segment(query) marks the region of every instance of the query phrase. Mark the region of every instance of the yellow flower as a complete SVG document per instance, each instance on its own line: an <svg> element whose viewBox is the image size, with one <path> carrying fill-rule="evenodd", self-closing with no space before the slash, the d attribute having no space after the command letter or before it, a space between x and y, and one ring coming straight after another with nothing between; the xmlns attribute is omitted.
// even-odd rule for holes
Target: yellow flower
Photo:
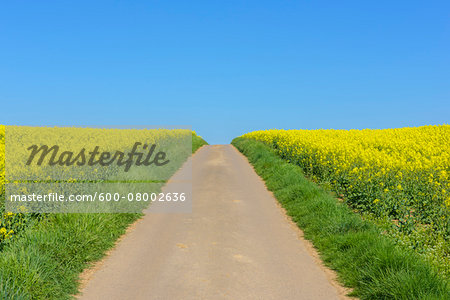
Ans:
<svg viewBox="0 0 450 300"><path fill-rule="evenodd" d="M15 213L9 212L5 213L4 216L5 218L9 218L15 215L13 214Z"/></svg>

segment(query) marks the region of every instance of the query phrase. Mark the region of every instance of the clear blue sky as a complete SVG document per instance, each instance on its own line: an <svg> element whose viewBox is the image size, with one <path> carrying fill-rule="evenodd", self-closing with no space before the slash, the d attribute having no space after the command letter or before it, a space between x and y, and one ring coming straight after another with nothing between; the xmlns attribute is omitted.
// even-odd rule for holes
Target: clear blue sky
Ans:
<svg viewBox="0 0 450 300"><path fill-rule="evenodd" d="M253 130L276 128L380 128L449 123L450 109L450 1L173 1L18 1L1 1L0 8L0 123L10 125L190 125L211 143L228 143L234 137Z"/></svg>

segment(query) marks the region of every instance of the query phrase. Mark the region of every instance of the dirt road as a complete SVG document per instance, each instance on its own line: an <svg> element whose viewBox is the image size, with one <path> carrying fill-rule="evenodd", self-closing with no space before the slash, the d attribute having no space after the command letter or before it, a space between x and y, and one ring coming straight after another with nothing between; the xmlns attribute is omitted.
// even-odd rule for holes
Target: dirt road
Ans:
<svg viewBox="0 0 450 300"><path fill-rule="evenodd" d="M148 214L136 224L92 275L82 292L81 299L286 299L339 299L343 293L331 283L329 276L317 263L296 229L287 219L271 194L243 156L232 145L214 145L201 148L192 158L193 170L193 212L189 214Z"/></svg>

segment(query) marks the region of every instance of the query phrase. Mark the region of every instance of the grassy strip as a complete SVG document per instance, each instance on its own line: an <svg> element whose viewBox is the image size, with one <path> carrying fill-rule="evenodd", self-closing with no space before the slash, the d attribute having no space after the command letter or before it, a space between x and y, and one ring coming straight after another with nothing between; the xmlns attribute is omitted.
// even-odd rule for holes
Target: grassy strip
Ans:
<svg viewBox="0 0 450 300"><path fill-rule="evenodd" d="M125 232L128 225L140 217L140 214L54 214L34 228L26 231L14 242L4 249L0 258L0 276L6 284L5 288L13 288L2 292L8 294L17 293L17 299L68 299L70 294L76 293L78 276L86 266L88 262L96 261L104 255L105 251L113 246L116 239Z"/></svg>
<svg viewBox="0 0 450 300"><path fill-rule="evenodd" d="M247 157L257 173L265 180L267 186L297 224L304 232L307 239L311 240L320 253L326 264L337 271L339 278L345 285L354 289L353 295L357 296L363 299L450 299L450 288L448 282L434 271L431 266L422 260L412 251L395 246L394 242L382 234L374 224L364 220L327 192L305 178L300 167L289 163L279 157L267 146L260 142L237 137L232 144Z"/></svg>
<svg viewBox="0 0 450 300"><path fill-rule="evenodd" d="M124 233L129 225L142 216L141 214L122 213L114 214L102 214L51 214L44 220L36 223L24 231L11 242L7 244L1 253L0 260L0 299L71 299L73 294L77 294L79 275L89 264L102 258L108 249L112 248L116 240ZM206 143L201 137L193 135L193 152Z"/></svg>
<svg viewBox="0 0 450 300"><path fill-rule="evenodd" d="M193 135L192 144L192 153L193 153L198 149L204 145L208 145L208 144L203 138L199 136L194 133Z"/></svg>

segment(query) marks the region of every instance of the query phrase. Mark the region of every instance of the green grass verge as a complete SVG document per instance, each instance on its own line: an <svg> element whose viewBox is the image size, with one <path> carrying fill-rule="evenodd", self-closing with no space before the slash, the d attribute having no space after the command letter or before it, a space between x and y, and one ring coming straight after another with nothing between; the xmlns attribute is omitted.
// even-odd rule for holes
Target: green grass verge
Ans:
<svg viewBox="0 0 450 300"><path fill-rule="evenodd" d="M415 253L410 250L396 246L392 240L382 234L380 229L372 223L363 219L346 205L341 203L328 192L306 179L300 167L289 163L279 157L272 149L260 142L237 137L232 143L236 148L246 156L256 171L264 180L269 190L271 190L293 220L304 232L307 239L311 240L320 253L321 257L328 266L337 271L339 279L344 285L353 288L353 295L365 299L450 299L449 281L439 276L431 266L424 261Z"/></svg>
<svg viewBox="0 0 450 300"><path fill-rule="evenodd" d="M208 145L208 144L203 138L199 136L194 133L193 132L192 147L192 151L193 153L198 149L204 145Z"/></svg>
<svg viewBox="0 0 450 300"><path fill-rule="evenodd" d="M48 214L44 220L32 224L12 241L6 245L0 253L0 299L71 299L73 294L78 293L78 284L79 275L89 264L100 259L105 255L106 251L114 246L115 242L126 230L129 225L142 216L142 214L118 213L116 214ZM192 153L207 143L200 137L194 134Z"/></svg>
<svg viewBox="0 0 450 300"><path fill-rule="evenodd" d="M5 287L0 293L8 295L16 294L17 299L69 299L70 295L76 293L78 276L89 263L98 260L104 255L105 251L113 246L116 239L124 233L129 224L139 218L140 214L52 214L44 221L24 233L2 251L0 259L0 276ZM9 299L7 295L2 297Z"/></svg>

